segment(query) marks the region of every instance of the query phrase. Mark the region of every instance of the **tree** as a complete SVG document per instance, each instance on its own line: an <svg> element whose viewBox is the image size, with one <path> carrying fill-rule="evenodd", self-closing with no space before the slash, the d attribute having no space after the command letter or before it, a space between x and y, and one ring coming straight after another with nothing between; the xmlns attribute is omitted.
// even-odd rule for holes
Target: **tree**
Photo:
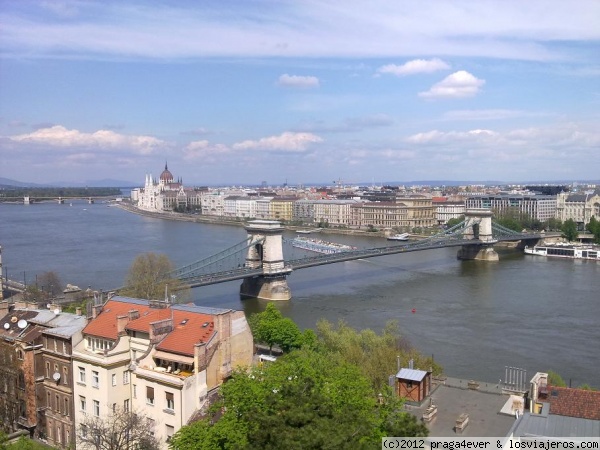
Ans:
<svg viewBox="0 0 600 450"><path fill-rule="evenodd" d="M48 271L43 273L37 277L37 286L39 286L42 291L47 293L52 296L62 293L63 287L62 281L56 272Z"/></svg>
<svg viewBox="0 0 600 450"><path fill-rule="evenodd" d="M361 368L361 372L369 379L374 389L378 390L388 385L388 376L397 372L399 363L404 367L408 366L409 360L413 360L414 366L426 370L432 370L434 374L442 373L442 368L434 362L432 358L423 356L411 346L409 342L401 336L397 322L393 321L388 322L380 335L369 329L358 331L352 328L342 321L338 322L337 327L325 320L320 320L317 325L317 333L320 343L326 351Z"/></svg>
<svg viewBox="0 0 600 450"><path fill-rule="evenodd" d="M562 235L562 236L568 240L570 242L574 241L576 240L578 236L578 232L576 223L571 219L567 219L563 224L562 229L561 227Z"/></svg>
<svg viewBox="0 0 600 450"><path fill-rule="evenodd" d="M132 297L153 300L160 300L165 298L165 293L167 290L169 295L176 291L178 300L189 296L189 290L186 291L182 282L175 278L171 277L170 273L176 268L167 256L163 254L146 253L136 257L130 268L125 282L126 286L121 290L121 294Z"/></svg>
<svg viewBox="0 0 600 450"><path fill-rule="evenodd" d="M277 449L281 448L302 449L316 449L327 448L351 449L372 448L381 442L381 436L427 436L427 428L418 422L416 417L400 410L401 404L388 388L382 391L383 403L378 402L377 392L356 366L326 352L303 348L291 352L270 365L249 370L236 370L222 388L222 401L212 413L210 418L181 428L173 437L171 444L173 450L244 448Z"/></svg>
<svg viewBox="0 0 600 450"><path fill-rule="evenodd" d="M594 242L599 243L600 243L600 221L599 221L593 216L592 216L589 222L586 227L586 228L589 232L593 234L594 238Z"/></svg>
<svg viewBox="0 0 600 450"><path fill-rule="evenodd" d="M302 334L297 326L291 319L283 317L280 311L276 308L274 304L270 303L262 313L255 314L250 317L250 324L255 340L260 343L264 343L268 345L271 353L274 345L278 345L283 351L287 352L294 348L299 348L302 344Z"/></svg>
<svg viewBox="0 0 600 450"><path fill-rule="evenodd" d="M562 387L566 387L566 383L561 376L557 373L553 371L550 370L547 372L548 376L548 382L551 386Z"/></svg>
<svg viewBox="0 0 600 450"><path fill-rule="evenodd" d="M447 228L451 228L457 225L465 220L465 219L464 215L457 218L453 218L449 219L446 225L447 225Z"/></svg>
<svg viewBox="0 0 600 450"><path fill-rule="evenodd" d="M101 417L86 415L78 425L77 431L78 447L96 450L117 450L135 448L142 450L159 450L161 446L157 439L153 436L154 421L145 415L117 408L108 415Z"/></svg>

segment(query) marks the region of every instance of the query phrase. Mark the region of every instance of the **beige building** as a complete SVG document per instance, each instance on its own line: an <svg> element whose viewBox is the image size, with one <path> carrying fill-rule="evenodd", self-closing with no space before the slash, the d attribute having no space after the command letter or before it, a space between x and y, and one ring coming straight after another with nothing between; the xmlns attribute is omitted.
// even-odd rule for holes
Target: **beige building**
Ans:
<svg viewBox="0 0 600 450"><path fill-rule="evenodd" d="M252 336L243 312L231 310L182 305L175 305L114 296L104 304L95 306L92 319L83 332L84 339L75 349L73 355L76 381L75 392L75 420L80 425L88 416L103 417L118 409L139 411L152 419L154 426L152 432L167 449L169 438L191 419L196 411L205 405L209 391L219 386L236 366L249 366L252 360L253 348Z"/></svg>
<svg viewBox="0 0 600 450"><path fill-rule="evenodd" d="M351 220L351 206L360 202L357 200L314 200L314 219L315 223L325 223L330 225L328 226L339 226L346 227L350 226Z"/></svg>
<svg viewBox="0 0 600 450"><path fill-rule="evenodd" d="M436 226L437 222L434 208L432 202L432 198L422 195L412 195L408 196L396 196L396 203L403 203L407 208L407 218L405 227L412 229L415 228L427 228Z"/></svg>
<svg viewBox="0 0 600 450"><path fill-rule="evenodd" d="M591 194L576 194L562 193L557 195L556 214L556 218L563 222L569 219L571 219L577 223L580 229L584 229L593 216L596 220L600 220L600 195L595 193Z"/></svg>
<svg viewBox="0 0 600 450"><path fill-rule="evenodd" d="M290 221L293 219L294 203L299 198L292 196L280 196L276 197L273 197L269 204L270 210L270 219L273 220L286 221Z"/></svg>
<svg viewBox="0 0 600 450"><path fill-rule="evenodd" d="M354 228L367 228L370 226L376 228L397 228L406 226L408 222L408 207L402 203L384 202L366 202L351 205L351 219L350 226Z"/></svg>

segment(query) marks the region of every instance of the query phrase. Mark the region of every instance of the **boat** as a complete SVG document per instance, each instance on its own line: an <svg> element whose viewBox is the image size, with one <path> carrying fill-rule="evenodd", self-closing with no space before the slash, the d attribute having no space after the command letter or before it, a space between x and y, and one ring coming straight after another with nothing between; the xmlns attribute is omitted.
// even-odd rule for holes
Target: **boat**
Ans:
<svg viewBox="0 0 600 450"><path fill-rule="evenodd" d="M298 248L324 254L331 254L355 250L358 248L351 246L337 243L333 242L329 242L317 239L301 237L297 237L292 240L292 246Z"/></svg>
<svg viewBox="0 0 600 450"><path fill-rule="evenodd" d="M297 230L296 233L301 234L307 234L318 233L322 230L320 229L310 229L306 230Z"/></svg>
<svg viewBox="0 0 600 450"><path fill-rule="evenodd" d="M581 245L575 244L557 243L559 244L541 245L536 245L532 247L527 246L523 249L525 254L540 256L554 257L572 259L583 259L600 261L600 246L594 245Z"/></svg>
<svg viewBox="0 0 600 450"><path fill-rule="evenodd" d="M387 240L396 241L408 241L409 239L409 233L401 233L403 234L398 234L392 235L387 237Z"/></svg>

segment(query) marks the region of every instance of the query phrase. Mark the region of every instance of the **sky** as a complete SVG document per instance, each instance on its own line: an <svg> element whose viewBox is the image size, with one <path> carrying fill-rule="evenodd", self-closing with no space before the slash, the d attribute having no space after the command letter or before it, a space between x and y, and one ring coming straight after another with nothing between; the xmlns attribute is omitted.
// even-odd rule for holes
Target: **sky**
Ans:
<svg viewBox="0 0 600 450"><path fill-rule="evenodd" d="M600 2L596 0L401 0L309 0L103 1L0 0L0 177L32 183L73 183L107 179L125 180L142 186L147 173L157 178L165 166L186 185L299 184L340 182L344 184L402 182L421 180L499 180L509 182L600 179Z"/></svg>

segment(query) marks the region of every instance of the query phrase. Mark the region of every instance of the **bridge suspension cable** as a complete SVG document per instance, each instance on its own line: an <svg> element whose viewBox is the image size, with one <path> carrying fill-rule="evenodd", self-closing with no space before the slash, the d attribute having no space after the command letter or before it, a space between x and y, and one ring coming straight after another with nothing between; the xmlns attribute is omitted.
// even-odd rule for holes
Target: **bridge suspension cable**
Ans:
<svg viewBox="0 0 600 450"><path fill-rule="evenodd" d="M245 258L247 249L254 245L264 243L264 238L251 240L253 239L248 238L216 254L204 259L195 262L177 269L169 273L169 277L184 280L198 276L202 270L216 265L227 260L233 261L235 256L242 256Z"/></svg>

